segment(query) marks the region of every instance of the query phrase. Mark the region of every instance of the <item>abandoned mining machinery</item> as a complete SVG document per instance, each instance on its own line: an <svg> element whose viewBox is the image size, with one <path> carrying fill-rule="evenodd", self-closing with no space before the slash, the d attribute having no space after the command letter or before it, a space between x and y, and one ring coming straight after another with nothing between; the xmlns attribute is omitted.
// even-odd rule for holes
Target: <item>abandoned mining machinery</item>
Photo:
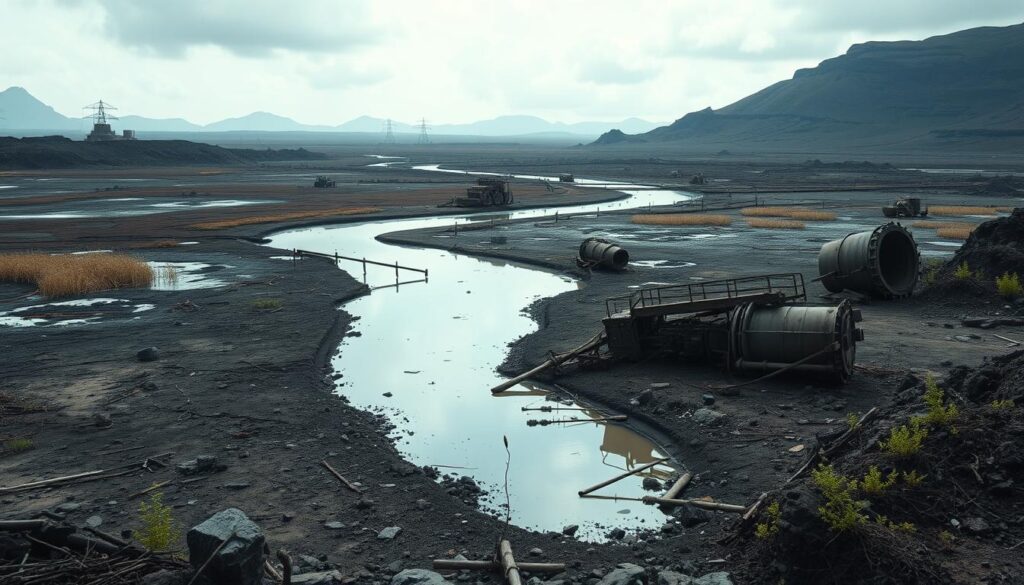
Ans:
<svg viewBox="0 0 1024 585"><path fill-rule="evenodd" d="M476 184L467 188L465 196L453 199L448 205L454 205L460 207L490 207L511 205L514 201L510 180L503 177L481 177L476 180Z"/></svg>
<svg viewBox="0 0 1024 585"><path fill-rule="evenodd" d="M927 207L923 206L921 199L916 197L909 197L896 200L891 206L882 206L883 215L890 218L911 217L925 217L929 214Z"/></svg>

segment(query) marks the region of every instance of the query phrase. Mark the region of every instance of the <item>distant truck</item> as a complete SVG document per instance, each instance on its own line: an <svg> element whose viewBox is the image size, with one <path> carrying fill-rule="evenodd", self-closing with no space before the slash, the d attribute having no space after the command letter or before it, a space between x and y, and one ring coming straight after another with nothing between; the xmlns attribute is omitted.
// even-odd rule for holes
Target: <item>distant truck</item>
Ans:
<svg viewBox="0 0 1024 585"><path fill-rule="evenodd" d="M466 195L455 199L455 205L461 207L481 207L504 206L512 204L514 200L510 184L507 179L495 177L482 177L477 179L476 184L467 188Z"/></svg>
<svg viewBox="0 0 1024 585"><path fill-rule="evenodd" d="M561 173L558 178L559 182L566 182L571 183L575 182L574 175L571 173Z"/></svg>
<svg viewBox="0 0 1024 585"><path fill-rule="evenodd" d="M906 217L923 217L927 216L928 212L927 208L923 206L921 199L916 197L912 198L903 198L896 200L892 206L883 206L882 210L885 217L893 218Z"/></svg>
<svg viewBox="0 0 1024 585"><path fill-rule="evenodd" d="M336 181L335 181L324 175L320 175L316 177L313 187L318 188L332 188L336 187Z"/></svg>

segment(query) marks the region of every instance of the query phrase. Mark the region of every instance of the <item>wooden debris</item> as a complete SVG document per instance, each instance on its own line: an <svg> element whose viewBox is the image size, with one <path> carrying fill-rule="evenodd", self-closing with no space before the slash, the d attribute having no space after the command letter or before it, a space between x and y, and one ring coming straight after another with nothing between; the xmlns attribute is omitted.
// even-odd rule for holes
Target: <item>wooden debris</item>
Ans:
<svg viewBox="0 0 1024 585"><path fill-rule="evenodd" d="M664 495L663 497L667 499L675 499L689 484L693 476L691 472L686 472L676 481Z"/></svg>
<svg viewBox="0 0 1024 585"><path fill-rule="evenodd" d="M520 573L512 552L511 546L508 540L501 540L498 549L501 564L505 578L509 585L522 585L522 581Z"/></svg>
<svg viewBox="0 0 1024 585"><path fill-rule="evenodd" d="M671 499L660 497L650 496L646 496L641 500L646 504L657 504L665 506L676 506L688 504L692 505L696 507L711 510L717 510L734 513L743 513L747 510L746 506L707 501L700 499Z"/></svg>
<svg viewBox="0 0 1024 585"><path fill-rule="evenodd" d="M322 460L321 465L323 466L349 489L357 493L361 494L362 490L358 487L353 484L334 469L326 460Z"/></svg>
<svg viewBox="0 0 1024 585"><path fill-rule="evenodd" d="M993 334L993 336L1009 343L1008 347L1019 346L1024 342L1019 341L1006 337L997 334Z"/></svg>
<svg viewBox="0 0 1024 585"><path fill-rule="evenodd" d="M595 418L579 418L552 420L542 419L531 419L526 422L530 426L545 426L553 424L582 423L593 422L593 423L604 422L619 422L628 420L628 415L615 415Z"/></svg>
<svg viewBox="0 0 1024 585"><path fill-rule="evenodd" d="M173 480L166 480L154 484L149 487L128 496L128 499L133 499L139 497L166 485Z"/></svg>
<svg viewBox="0 0 1024 585"><path fill-rule="evenodd" d="M607 341L604 332L598 334L582 345L568 352L562 354L554 355L548 360L534 368L526 372L508 380L492 388L491 392L496 394L503 392L525 380L563 363L573 357L585 352L599 347Z"/></svg>
<svg viewBox="0 0 1024 585"><path fill-rule="evenodd" d="M654 466L668 461L668 458L661 458L616 476L608 480L599 483L578 492L579 496L583 496L599 489L605 487L625 478L641 472Z"/></svg>
<svg viewBox="0 0 1024 585"><path fill-rule="evenodd" d="M439 570L500 570L503 566L498 562L491 560L458 560L436 559L433 562L433 568ZM523 571L534 573L558 573L564 571L567 566L563 563L518 563L518 567Z"/></svg>

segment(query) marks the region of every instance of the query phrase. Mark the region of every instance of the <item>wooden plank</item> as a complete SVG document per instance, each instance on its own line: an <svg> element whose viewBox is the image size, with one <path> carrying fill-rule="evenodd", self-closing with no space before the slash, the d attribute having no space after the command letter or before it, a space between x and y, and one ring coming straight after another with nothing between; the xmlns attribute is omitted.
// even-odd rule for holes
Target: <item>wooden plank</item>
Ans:
<svg viewBox="0 0 1024 585"><path fill-rule="evenodd" d="M583 496L603 487L605 487L623 479L641 472L654 466L668 461L668 458L661 458L618 475L610 479L599 483L578 492L578 495Z"/></svg>
<svg viewBox="0 0 1024 585"><path fill-rule="evenodd" d="M499 570L502 568L501 564L494 561L486 560L459 560L435 559L433 562L433 568L439 570ZM523 571L534 573L556 573L564 571L567 566L563 563L518 563L518 568Z"/></svg>
<svg viewBox="0 0 1024 585"><path fill-rule="evenodd" d="M663 497L667 499L675 499L690 482L692 478L692 472L686 472L676 481L664 495Z"/></svg>
<svg viewBox="0 0 1024 585"><path fill-rule="evenodd" d="M743 513L747 510L746 506L722 503L696 499L669 499L661 497L649 496L643 497L643 502L647 504L656 504L666 506L677 506L687 504L704 509L717 510L734 513Z"/></svg>
<svg viewBox="0 0 1024 585"><path fill-rule="evenodd" d="M509 585L522 585L521 574L513 556L510 543L506 540L501 540L499 544L499 552L501 564L505 578Z"/></svg>

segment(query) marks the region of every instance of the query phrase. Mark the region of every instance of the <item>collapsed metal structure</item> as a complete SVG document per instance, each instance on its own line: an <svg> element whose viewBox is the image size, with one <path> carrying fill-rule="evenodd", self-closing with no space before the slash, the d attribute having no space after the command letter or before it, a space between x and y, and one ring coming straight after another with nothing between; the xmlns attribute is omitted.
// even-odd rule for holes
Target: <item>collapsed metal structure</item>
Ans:
<svg viewBox="0 0 1024 585"><path fill-rule="evenodd" d="M892 206L882 206L883 215L890 218L903 217L925 217L928 213L927 207L923 206L921 198L913 197L897 199Z"/></svg>
<svg viewBox="0 0 1024 585"><path fill-rule="evenodd" d="M822 306L805 304L806 292L803 276L798 273L783 273L641 289L626 296L606 300L606 317L603 321L609 350L618 359L637 360L657 354L675 356L687 360L717 363L728 369L765 371L794 370L815 373L840 381L848 379L853 371L857 341L863 340L863 332L855 327L862 315L845 300L836 305Z"/></svg>
<svg viewBox="0 0 1024 585"><path fill-rule="evenodd" d="M920 269L920 258L917 246L911 233L898 223L890 222L873 230L851 234L823 245L818 256L819 278L827 290L834 293L849 290L880 298L903 298L911 295L918 280Z"/></svg>
<svg viewBox="0 0 1024 585"><path fill-rule="evenodd" d="M463 207L483 207L511 205L514 201L511 185L508 179L496 177L481 177L477 179L476 184L467 188L466 197L459 197L454 200L456 206Z"/></svg>

